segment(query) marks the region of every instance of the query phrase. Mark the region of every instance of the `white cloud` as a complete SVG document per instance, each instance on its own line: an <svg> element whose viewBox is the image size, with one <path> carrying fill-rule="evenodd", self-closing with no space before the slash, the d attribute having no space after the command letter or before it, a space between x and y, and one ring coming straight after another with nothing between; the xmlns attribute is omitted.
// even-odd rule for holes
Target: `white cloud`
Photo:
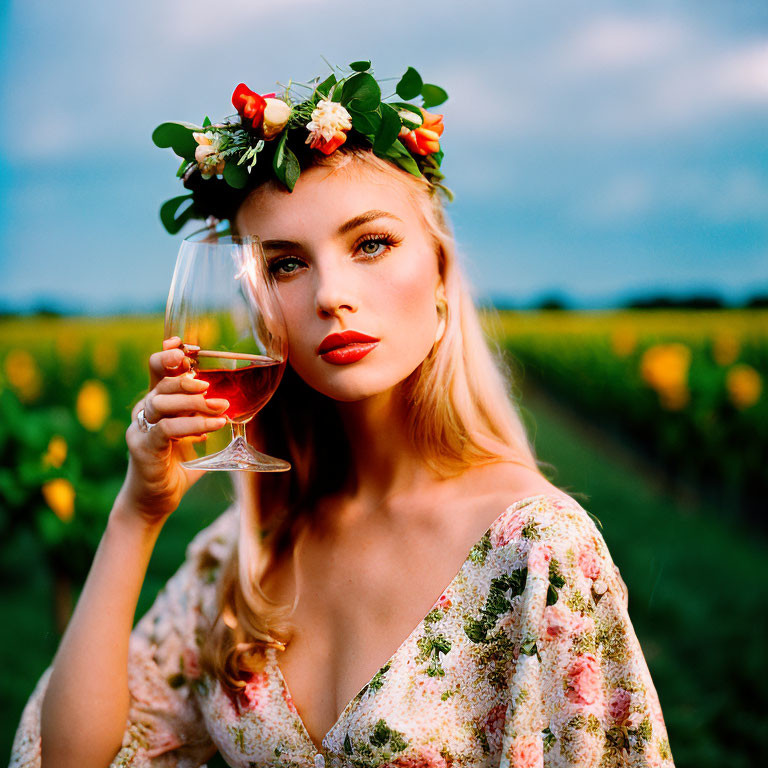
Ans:
<svg viewBox="0 0 768 768"><path fill-rule="evenodd" d="M670 58L683 47L690 44L691 33L682 20L668 17L653 17L606 15L596 17L577 29L561 48L560 59L564 68L571 69L582 75L607 70L613 72L624 69L642 67Z"/></svg>

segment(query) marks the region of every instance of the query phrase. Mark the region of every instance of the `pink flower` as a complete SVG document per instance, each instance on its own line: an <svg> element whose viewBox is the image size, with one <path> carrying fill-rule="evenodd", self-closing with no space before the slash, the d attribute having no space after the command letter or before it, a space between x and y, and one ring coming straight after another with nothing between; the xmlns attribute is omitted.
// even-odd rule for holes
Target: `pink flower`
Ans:
<svg viewBox="0 0 768 768"><path fill-rule="evenodd" d="M549 569L549 564L552 558L552 546L537 542L532 545L528 560L528 568L530 573L535 573L547 577Z"/></svg>
<svg viewBox="0 0 768 768"><path fill-rule="evenodd" d="M594 617L587 615L583 615L579 613L570 612L570 622L569 631L571 635L576 635L594 631L595 627Z"/></svg>
<svg viewBox="0 0 768 768"><path fill-rule="evenodd" d="M505 725L506 717L507 705L502 703L495 706L490 710L484 722L484 729L486 733L491 754L496 754L501 747Z"/></svg>
<svg viewBox="0 0 768 768"><path fill-rule="evenodd" d="M536 736L523 736L515 740L512 746L510 758L510 768L543 768L544 763L543 758L543 744L541 738Z"/></svg>
<svg viewBox="0 0 768 768"><path fill-rule="evenodd" d="M590 579L595 580L600 576L601 570L599 561L593 548L589 546L584 546L579 553L578 562L579 566L585 577Z"/></svg>
<svg viewBox="0 0 768 768"><path fill-rule="evenodd" d="M382 764L379 768L449 768L445 759L435 747L429 745L420 749L419 753L412 755L403 755L387 763Z"/></svg>
<svg viewBox="0 0 768 768"><path fill-rule="evenodd" d="M593 653L586 653L576 657L569 667L567 680L568 688L566 695L571 702L581 705L591 705L599 700L601 693L601 678L599 664Z"/></svg>
<svg viewBox="0 0 768 768"><path fill-rule="evenodd" d="M504 517L495 531L492 530L491 543L494 548L504 546L518 539L521 531L525 524L525 520L518 515L510 515Z"/></svg>
<svg viewBox="0 0 768 768"><path fill-rule="evenodd" d="M242 709L254 709L266 702L267 694L268 677L265 672L253 673L244 688L239 691L238 696L238 702Z"/></svg>
<svg viewBox="0 0 768 768"><path fill-rule="evenodd" d="M570 617L570 612L563 608L558 603L546 607L544 611L545 623L545 632L550 637L557 637L564 633L568 628Z"/></svg>
<svg viewBox="0 0 768 768"><path fill-rule="evenodd" d="M615 725L619 726L624 725L629 715L629 709L631 701L631 694L623 688L616 688L612 695L608 707L608 715Z"/></svg>

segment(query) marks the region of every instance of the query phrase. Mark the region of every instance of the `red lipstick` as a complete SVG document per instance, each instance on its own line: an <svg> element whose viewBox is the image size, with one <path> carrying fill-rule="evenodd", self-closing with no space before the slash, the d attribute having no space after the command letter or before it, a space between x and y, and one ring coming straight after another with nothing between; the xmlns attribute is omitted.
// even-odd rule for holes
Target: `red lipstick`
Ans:
<svg viewBox="0 0 768 768"><path fill-rule="evenodd" d="M323 340L317 349L317 353L325 361L332 364L342 365L351 363L361 359L376 347L381 340L354 330L346 330L340 333L332 333Z"/></svg>

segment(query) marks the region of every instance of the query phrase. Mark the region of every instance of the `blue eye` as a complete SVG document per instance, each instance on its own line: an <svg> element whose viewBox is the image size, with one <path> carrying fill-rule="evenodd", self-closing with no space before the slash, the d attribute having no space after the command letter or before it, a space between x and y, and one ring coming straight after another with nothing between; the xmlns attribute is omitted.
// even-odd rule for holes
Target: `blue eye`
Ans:
<svg viewBox="0 0 768 768"><path fill-rule="evenodd" d="M278 275L288 275L294 273L297 269L285 269L286 265L300 265L300 261L293 257L282 258L273 260L268 266L269 274Z"/></svg>
<svg viewBox="0 0 768 768"><path fill-rule="evenodd" d="M395 243L393 239L387 236L368 237L359 244L358 248L365 256L374 257L381 255Z"/></svg>

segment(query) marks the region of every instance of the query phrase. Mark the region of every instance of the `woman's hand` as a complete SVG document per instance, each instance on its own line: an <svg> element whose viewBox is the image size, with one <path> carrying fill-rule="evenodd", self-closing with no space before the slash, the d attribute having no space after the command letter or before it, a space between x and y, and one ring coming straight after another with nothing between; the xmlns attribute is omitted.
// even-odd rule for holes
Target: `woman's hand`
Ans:
<svg viewBox="0 0 768 768"><path fill-rule="evenodd" d="M186 469L180 462L196 458L193 444L205 440L208 432L222 428L228 420L221 415L230 404L224 399L205 399L204 394L209 384L190 375L191 363L180 348L181 339L174 337L163 342L163 350L150 356L150 392L134 408L126 439L130 454L128 472L116 505L121 514L137 515L145 522L152 525L162 523L176 508L187 489L202 475L203 471ZM142 407L148 422L155 424L147 433L137 427L136 416Z"/></svg>

